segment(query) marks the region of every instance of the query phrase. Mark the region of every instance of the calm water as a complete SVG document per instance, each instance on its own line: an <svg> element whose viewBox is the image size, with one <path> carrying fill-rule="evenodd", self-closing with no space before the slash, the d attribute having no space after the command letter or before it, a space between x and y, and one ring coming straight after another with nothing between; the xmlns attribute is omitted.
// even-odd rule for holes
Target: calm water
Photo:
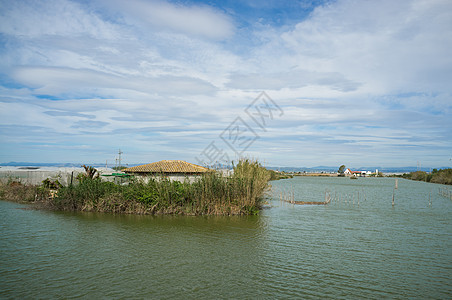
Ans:
<svg viewBox="0 0 452 300"><path fill-rule="evenodd" d="M344 298L429 298L452 299L452 201L439 195L437 185L398 179L398 188L395 192L395 207L391 205L395 179L295 178L273 182L273 199L269 201L271 208L265 209L259 217L187 217L117 216L100 214L64 213L30 210L22 205L0 201L0 298L254 298ZM328 206L295 206L278 201L281 191L295 193L295 200L323 201L326 187L335 198Z"/></svg>

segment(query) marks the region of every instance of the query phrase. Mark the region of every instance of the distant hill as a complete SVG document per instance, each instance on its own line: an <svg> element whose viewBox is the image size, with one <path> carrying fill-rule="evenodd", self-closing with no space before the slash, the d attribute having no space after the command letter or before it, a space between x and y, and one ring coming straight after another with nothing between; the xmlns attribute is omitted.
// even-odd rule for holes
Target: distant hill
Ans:
<svg viewBox="0 0 452 300"><path fill-rule="evenodd" d="M417 167L409 166L407 167L363 167L358 169L361 170L366 170L373 171L377 169L382 172L385 173L406 173L418 171L422 171L429 172L433 170L434 168L439 169L444 169L451 168L446 166L440 167L423 167L419 168Z"/></svg>
<svg viewBox="0 0 452 300"><path fill-rule="evenodd" d="M27 167L80 167L81 165L82 164L70 163L41 163L21 162L9 162L7 163L0 163L0 166L4 166Z"/></svg>
<svg viewBox="0 0 452 300"><path fill-rule="evenodd" d="M407 167L395 167L367 166L369 167L349 168L354 171L357 170L362 170L374 172L377 168L380 172L387 173L407 173L416 171L421 170L421 171L430 172L433 168L440 169L446 169L451 167L423 167L421 168L409 166ZM0 163L0 166L30 167L79 167L84 164L92 166L97 168L100 167L105 167L105 164L99 163L92 163L94 164L86 163L43 163L21 162L9 162L7 163ZM327 166L305 167L298 167L276 166L270 166L266 168L277 171L294 172L336 172L339 167L337 166ZM127 167L135 166L139 164L128 164ZM109 165L109 167L114 167L114 165Z"/></svg>
<svg viewBox="0 0 452 300"><path fill-rule="evenodd" d="M23 167L64 167L68 168L73 167L80 167L84 164L98 168L101 167L105 167L105 164L95 163L92 164L88 163L41 163L21 162L10 162L6 163L0 163L0 166ZM129 164L128 167L137 165L135 164ZM114 165L107 165L110 167L114 167Z"/></svg>
<svg viewBox="0 0 452 300"><path fill-rule="evenodd" d="M440 169L446 169L450 167L423 167L421 168L409 166L405 167L389 167L373 166L371 167L349 168L353 171L359 170L375 172L378 168L379 172L388 173L407 173L416 171L421 170L426 172L430 172L433 168ZM277 167L274 166L266 168L278 171L293 172L336 172L339 167L325 166L319 166L308 168L310 167L287 167L283 166Z"/></svg>

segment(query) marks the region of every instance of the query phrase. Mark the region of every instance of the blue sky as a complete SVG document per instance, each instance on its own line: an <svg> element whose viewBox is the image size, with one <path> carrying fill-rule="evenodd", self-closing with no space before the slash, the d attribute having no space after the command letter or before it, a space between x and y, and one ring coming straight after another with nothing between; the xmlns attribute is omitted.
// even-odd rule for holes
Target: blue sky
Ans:
<svg viewBox="0 0 452 300"><path fill-rule="evenodd" d="M0 161L108 163L114 164L117 151L121 147L125 163L145 163L166 159L182 159L190 162L210 164L218 160L243 156L256 158L271 166L308 166L345 164L351 167L370 166L415 166L418 161L424 166L452 166L452 54L452 3L447 0L366 1L350 0L324 1L202 1L104 0L82 1L55 0L41 1L0 1Z"/></svg>

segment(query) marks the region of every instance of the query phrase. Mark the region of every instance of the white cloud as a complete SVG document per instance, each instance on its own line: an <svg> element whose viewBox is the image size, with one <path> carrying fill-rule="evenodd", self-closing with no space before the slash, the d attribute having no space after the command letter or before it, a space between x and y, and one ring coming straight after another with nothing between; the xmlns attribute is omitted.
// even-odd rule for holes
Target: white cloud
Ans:
<svg viewBox="0 0 452 300"><path fill-rule="evenodd" d="M339 72L351 81L364 82L375 95L400 91L423 91L430 89L452 92L447 79L452 76L452 57L446 54L452 46L452 2L443 0L429 1L357 1L345 0L333 3L329 6L317 8L310 18L298 24L293 30L282 35L283 51L292 58L291 62L302 68L327 72Z"/></svg>
<svg viewBox="0 0 452 300"><path fill-rule="evenodd" d="M102 95L102 89L127 89L149 93L166 94L170 93L182 95L195 94L211 94L215 89L212 85L197 78L179 77L173 76L151 77L139 77L131 76L125 77L112 75L89 70L64 68L21 67L23 68L17 68L12 72L12 76L17 82L32 87L35 94L54 95L64 94L69 95L81 95L85 97L93 94L98 95Z"/></svg>
<svg viewBox="0 0 452 300"><path fill-rule="evenodd" d="M360 85L360 83L348 80L340 73L308 71L304 70L288 70L288 71L277 73L232 73L228 86L232 88L243 89L266 90L279 90L284 88L291 89L309 86L326 87L333 90L337 90L347 92L356 90Z"/></svg>
<svg viewBox="0 0 452 300"><path fill-rule="evenodd" d="M91 36L97 38L108 39L115 38L114 27L110 23L106 23L95 14L85 10L76 2L64 0L49 0L44 2L28 0L30 1L1 1L2 9L0 9L0 24L1 32L21 38L33 38L45 35L72 36Z"/></svg>
<svg viewBox="0 0 452 300"><path fill-rule="evenodd" d="M150 30L167 30L200 37L212 39L224 39L233 35L234 31L234 26L232 20L224 13L213 9L206 5L191 5L175 4L167 2L155 0L151 1L135 0L124 1L116 0L108 0L102 4L110 7L110 10L113 5L115 10L119 11L126 23L137 24L140 26L150 26ZM147 34L144 30L143 34Z"/></svg>
<svg viewBox="0 0 452 300"><path fill-rule="evenodd" d="M249 150L251 154L261 155L269 164L298 165L335 164L350 160L408 164L420 156L434 153L437 160L450 152L452 136L450 132L452 60L451 7L448 1L361 1L339 0L318 8L309 17L290 29L265 26L239 29L247 33L237 37L233 19L223 12L204 5L157 1L106 1L80 2L64 1L2 1L0 12L0 84L0 139L46 157L51 144L68 154L77 156L76 145L86 145L85 151L102 160L103 155L120 147L138 162L168 158L193 159L238 116L247 117L243 110L264 89L284 111L284 117L270 122L266 132L259 130L261 137ZM14 156L14 151L3 145L0 155Z"/></svg>

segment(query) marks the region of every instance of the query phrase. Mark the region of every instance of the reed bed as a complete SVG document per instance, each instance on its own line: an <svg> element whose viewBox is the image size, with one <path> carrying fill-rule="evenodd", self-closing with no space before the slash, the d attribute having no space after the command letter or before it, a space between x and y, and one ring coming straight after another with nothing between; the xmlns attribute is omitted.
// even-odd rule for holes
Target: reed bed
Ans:
<svg viewBox="0 0 452 300"><path fill-rule="evenodd" d="M235 164L233 175L225 178L216 172L210 172L203 175L197 181L190 183L187 179L185 182L171 181L167 178L163 177L151 179L146 183L139 180L133 180L127 185L119 185L109 182L103 182L98 178L84 177L78 184L59 188L57 194L52 197L50 188L43 189L41 193L48 196L39 198L42 205L55 210L102 212L144 214L175 214L198 215L242 215L257 214L262 206L264 195L269 187L268 183L271 173L256 161L244 159ZM36 196L36 189L26 197ZM18 194L17 198L23 197ZM3 198L9 200L8 196Z"/></svg>
<svg viewBox="0 0 452 300"><path fill-rule="evenodd" d="M41 202L45 199L50 196L50 190L49 190L42 186L27 185L17 182L11 180L6 183L0 183L0 199L22 203L30 203Z"/></svg>

